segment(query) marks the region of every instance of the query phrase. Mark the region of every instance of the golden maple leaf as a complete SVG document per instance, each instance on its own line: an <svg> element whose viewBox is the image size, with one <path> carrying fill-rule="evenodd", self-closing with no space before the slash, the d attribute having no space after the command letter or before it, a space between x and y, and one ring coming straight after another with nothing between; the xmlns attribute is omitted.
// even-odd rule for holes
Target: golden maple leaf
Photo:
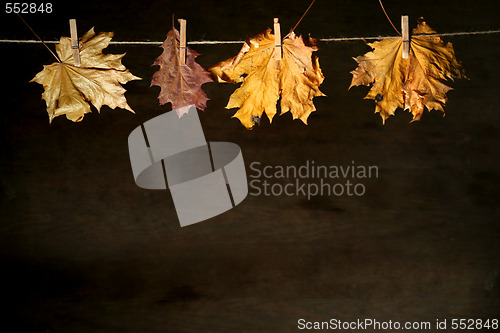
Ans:
<svg viewBox="0 0 500 333"><path fill-rule="evenodd" d="M312 53L317 50L316 39L297 36L292 32L282 43L282 60L275 60L274 55L276 51L274 35L268 29L245 42L238 55L209 68L219 82L242 83L240 87L232 94L226 108L239 108L235 115L247 129L251 129L260 119L264 111L271 122L277 111L276 102L281 95L281 114L290 111L294 119L301 119L306 125L308 116L316 109L312 101L315 96L325 96L318 88L325 78L321 71L318 58Z"/></svg>
<svg viewBox="0 0 500 333"><path fill-rule="evenodd" d="M43 85L44 89L42 97L46 102L50 122L56 117L62 115L75 122L82 120L85 114L91 112L90 106L87 101L91 102L99 112L102 105L107 105L113 109L117 107L134 112L127 103L124 94L126 90L121 85L133 80L142 79L131 74L120 61L126 54L103 54L102 50L108 46L113 36L113 32L104 32L96 35L92 27L80 40L80 47L81 67L74 66L73 54L70 37L61 37L60 42L56 46L56 51L61 61L48 65L44 65L44 69L35 76L30 82L36 82Z"/></svg>
<svg viewBox="0 0 500 333"><path fill-rule="evenodd" d="M429 27L421 17L417 27L412 33L419 36L413 36L410 41L409 58L402 59L402 38L391 38L367 44L374 49L362 56L354 57L359 66L352 72L353 76L351 86L374 84L365 98L375 100L376 104L375 113L379 112L384 122L389 116L393 115L398 107L408 110L413 114L413 121L419 120L425 107L429 110L441 110L444 114L444 106L447 100L446 94L451 88L444 83L449 79L458 78L464 78L465 74L460 64L456 59L452 43L444 43L440 37L424 35L437 33Z"/></svg>

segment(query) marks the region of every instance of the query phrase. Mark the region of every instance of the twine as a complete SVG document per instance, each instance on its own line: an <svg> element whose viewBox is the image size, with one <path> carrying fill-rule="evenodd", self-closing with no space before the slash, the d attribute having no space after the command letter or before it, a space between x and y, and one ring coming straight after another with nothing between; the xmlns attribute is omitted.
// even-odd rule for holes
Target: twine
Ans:
<svg viewBox="0 0 500 333"><path fill-rule="evenodd" d="M328 43L331 42L356 41L363 40L379 40L393 38L402 38L398 36L367 36L365 37L346 37L324 38L320 38L319 41ZM489 30L485 31L459 32L446 33L424 34L411 35L415 37L422 36L426 36L430 37L435 36L455 36L478 35L496 34L500 32L500 30ZM111 41L110 44L115 45L162 45L164 41ZM189 45L202 45L235 44L241 44L245 42L241 40L233 41L208 41L202 40L200 41L191 41L186 43ZM27 40L5 39L0 39L0 43L27 44L41 44L40 40ZM60 41L43 41L48 44L56 44Z"/></svg>

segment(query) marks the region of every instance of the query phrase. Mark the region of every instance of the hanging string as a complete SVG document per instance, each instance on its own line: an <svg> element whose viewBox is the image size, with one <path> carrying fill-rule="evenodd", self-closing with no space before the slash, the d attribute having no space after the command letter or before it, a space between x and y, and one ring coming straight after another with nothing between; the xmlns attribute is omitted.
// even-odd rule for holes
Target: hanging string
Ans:
<svg viewBox="0 0 500 333"><path fill-rule="evenodd" d="M381 0L379 0L380 5L386 17L389 21L392 26L395 30L401 37L402 34L400 32L395 26L389 17L387 13L388 12L386 12Z"/></svg>
<svg viewBox="0 0 500 333"><path fill-rule="evenodd" d="M394 36L364 36L360 37L343 37L321 38L318 41L327 43L332 42L356 41L373 40L379 40L393 38L397 38ZM484 31L458 32L445 33L423 34L411 35L415 37L425 36L429 37L438 36L458 36L481 35L496 34L500 33L500 30L488 30ZM245 42L243 40L227 41L206 41L202 40L200 41L191 41L186 43L189 45L212 45L235 44L241 44ZM163 44L163 41L111 41L110 44L119 45L144 45L159 46ZM38 44L42 42L39 40L26 40L4 39L0 39L0 43L29 44ZM56 44L60 41L44 41L45 44Z"/></svg>
<svg viewBox="0 0 500 333"><path fill-rule="evenodd" d="M18 16L23 22L31 31L38 39L47 49L55 58L60 64L61 62L61 61L58 56L54 53L36 32L31 27L18 12L16 13Z"/></svg>
<svg viewBox="0 0 500 333"><path fill-rule="evenodd" d="M313 0L308 7L301 17L292 29L290 29L290 31L284 38L284 39L288 37L297 27L308 12L309 10L312 6L316 0Z"/></svg>

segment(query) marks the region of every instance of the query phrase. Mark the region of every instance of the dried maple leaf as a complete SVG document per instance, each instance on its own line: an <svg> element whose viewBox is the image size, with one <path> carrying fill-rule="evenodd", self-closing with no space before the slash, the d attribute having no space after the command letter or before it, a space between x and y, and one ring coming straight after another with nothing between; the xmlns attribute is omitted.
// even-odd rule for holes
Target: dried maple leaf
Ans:
<svg viewBox="0 0 500 333"><path fill-rule="evenodd" d="M81 67L74 66L73 54L70 37L61 37L60 42L56 46L56 51L61 62L46 65L30 82L36 82L43 85L44 89L42 97L46 102L50 123L55 117L65 114L68 119L74 121L81 121L86 113L92 112L87 101L91 102L99 112L102 105L107 105L113 109L117 107L134 112L127 103L124 96L125 90L121 85L133 80L140 79L129 72L121 62L121 60L125 54L103 54L102 50L108 46L113 36L113 32L104 32L96 35L92 27L80 40L80 47Z"/></svg>
<svg viewBox="0 0 500 333"><path fill-rule="evenodd" d="M159 86L161 90L158 98L161 106L171 101L172 105L172 109L178 110L183 107L194 104L199 110L204 110L209 99L201 88L202 84L212 82L211 74L196 62L195 58L201 54L187 47L185 65L180 65L179 62L180 53L179 49L180 43L179 31L174 28L168 32L166 40L162 43L163 52L155 61L153 65L161 66L159 70L155 72L152 78L151 86ZM179 118L183 115L179 113Z"/></svg>
<svg viewBox="0 0 500 333"><path fill-rule="evenodd" d="M453 47L451 43L444 43L440 37L424 35L437 33L429 27L421 17L417 28L412 31L416 36L411 37L409 57L405 59L402 58L402 38L391 38L367 44L374 50L354 59L358 62L358 67L352 72L353 76L350 87L360 85L374 84L365 98L376 100L376 112L379 112L384 122L389 116L393 115L398 107L408 110L413 114L413 121L419 120L425 107L429 110L441 110L444 114L444 106L447 100L446 94L451 88L444 83L449 79L465 77L464 71L455 56Z"/></svg>
<svg viewBox="0 0 500 333"><path fill-rule="evenodd" d="M240 87L232 94L226 108L239 108L235 115L248 130L258 123L264 111L271 122L277 111L276 102L281 95L281 114L290 111L294 119L301 119L306 125L309 114L316 110L312 100L317 96L325 96L318 88L324 79L320 68L318 58L313 54L317 49L316 40L308 37L297 36L292 32L282 43L282 60L274 60L274 54L276 50L274 36L270 29L267 30L248 40L236 56L221 62L209 69L219 82L242 83Z"/></svg>

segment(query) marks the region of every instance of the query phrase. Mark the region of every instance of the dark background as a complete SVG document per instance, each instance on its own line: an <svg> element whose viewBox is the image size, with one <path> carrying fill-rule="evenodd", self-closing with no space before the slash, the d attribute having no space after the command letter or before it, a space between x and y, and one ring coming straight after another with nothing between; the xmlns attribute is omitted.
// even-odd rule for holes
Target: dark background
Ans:
<svg viewBox="0 0 500 333"><path fill-rule="evenodd" d="M500 48L498 34L446 37L453 44L470 80L455 80L446 108L446 118L439 111L425 112L420 122L409 123L412 115L400 110L383 125L372 101L364 100L368 87L356 87L348 91L355 57L370 50L362 41L321 44L318 53L325 80L320 89L328 96L314 99L318 111L310 115L308 127L288 114L275 118L272 125L266 120L249 132L224 107L236 85L203 85L210 99L207 109L199 114L207 140L234 142L241 147L247 168L254 160L266 165L302 165L308 160L324 165L378 165L380 178L367 181L365 197L249 197L233 210L198 224L181 229L168 191L145 191L134 184L126 143L129 133L143 122L171 109L157 104L158 87L149 88L151 76L158 68L150 66L162 50L155 46L109 46L105 52L126 53L123 63L143 80L128 83L126 97L136 114L106 107L87 115L81 123L72 123L58 116L49 127L41 85L27 82L54 60L40 44L0 44L2 65L0 248L3 311L2 332L295 332L298 320L365 319L408 321L431 321L458 318L500 318L499 141L500 137L498 87ZM46 41L69 35L69 18L77 18L80 36L94 25L96 32L115 31L115 40L163 40L171 25L171 14L188 19L188 40L237 40L248 38L271 26L273 17L280 18L283 33L293 26L308 5L308 1L258 1L192 1L181 4L168 1L86 1L54 3L54 14L28 14L24 17ZM410 26L415 27L418 16L424 16L431 27L440 32L474 31L500 29L499 1L383 1L397 27L402 13L410 15ZM295 32L319 38L388 35L395 34L376 1L318 1ZM239 45L196 45L200 64L207 67L236 54ZM6 15L2 7L0 39L34 39L31 33L14 14Z"/></svg>

